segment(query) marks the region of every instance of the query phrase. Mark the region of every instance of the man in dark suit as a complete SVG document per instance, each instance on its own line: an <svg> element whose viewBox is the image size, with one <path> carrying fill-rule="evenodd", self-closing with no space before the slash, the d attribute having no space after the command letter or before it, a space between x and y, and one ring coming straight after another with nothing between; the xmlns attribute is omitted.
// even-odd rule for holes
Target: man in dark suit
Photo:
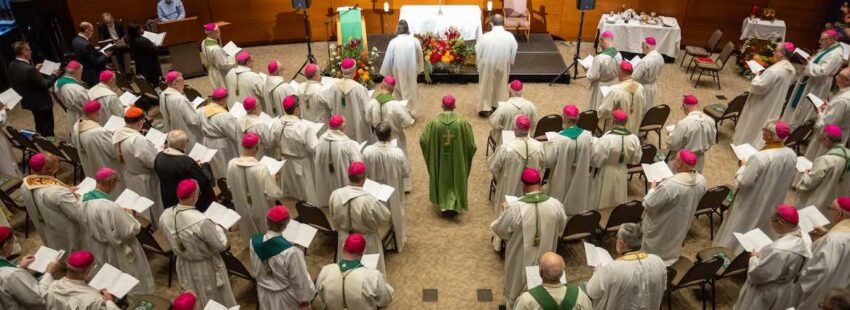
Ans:
<svg viewBox="0 0 850 310"><path fill-rule="evenodd" d="M191 178L196 180L200 189L199 199L195 206L199 211L204 212L216 198L213 189L214 183L211 171L208 162L201 165L193 159L187 155L188 136L183 130L172 130L167 135L167 148L156 155L154 163L154 168L160 181L160 192L164 209L174 206L178 203L178 198L176 194L177 185L181 179Z"/></svg>
<svg viewBox="0 0 850 310"><path fill-rule="evenodd" d="M30 110L33 114L36 130L41 135L45 137L50 137L54 136L53 102L48 90L60 74L59 70L54 71L48 78L43 77L40 71L42 64L32 65L31 60L32 51L28 43L19 41L11 44L17 58L10 63L8 70L8 78L13 89L22 97L21 104L24 109Z"/></svg>
<svg viewBox="0 0 850 310"><path fill-rule="evenodd" d="M114 43L117 45L114 49L113 55L115 56L120 71L125 73L124 62L124 53L121 49L126 49L125 28L120 19L116 21L109 12L104 12L102 15L102 21L98 26L98 44L105 44Z"/></svg>
<svg viewBox="0 0 850 310"><path fill-rule="evenodd" d="M109 61L112 53L111 49L106 51L106 55L96 49L89 41L94 33L94 28L89 22L81 22L78 28L78 36L73 39L72 43L72 47L77 61L83 64L83 80L90 86L96 85L99 81L99 73L105 69L106 65Z"/></svg>

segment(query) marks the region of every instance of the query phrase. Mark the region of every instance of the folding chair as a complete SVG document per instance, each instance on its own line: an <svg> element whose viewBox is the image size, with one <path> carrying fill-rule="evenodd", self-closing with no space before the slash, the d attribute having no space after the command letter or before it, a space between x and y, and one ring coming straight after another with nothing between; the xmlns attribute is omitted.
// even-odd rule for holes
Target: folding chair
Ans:
<svg viewBox="0 0 850 310"><path fill-rule="evenodd" d="M18 197L13 197L10 193L4 190L5 191L0 191L0 200L6 207L15 209L21 211L25 212L25 220L24 224L25 228L25 238L29 238L29 230L30 216L25 206L21 205L14 199ZM19 196L20 194L16 195Z"/></svg>
<svg viewBox="0 0 850 310"><path fill-rule="evenodd" d="M226 178L220 178L215 182L219 190L219 194L216 198L216 201L228 207L233 208L232 195L228 188Z"/></svg>
<svg viewBox="0 0 850 310"><path fill-rule="evenodd" d="M616 233L622 224L629 223L639 224L641 221L644 208L641 201L637 200L632 200L611 208L600 209L599 212L602 216L599 225L603 227L603 231L611 233L611 232Z"/></svg>
<svg viewBox="0 0 850 310"><path fill-rule="evenodd" d="M305 201L300 201L296 203L296 211L298 212L298 216L295 220L313 227L326 236L332 239L333 243L334 255L335 259L337 255L337 242L338 236L337 232L333 230L325 213L319 208L312 205ZM306 255L306 248L305 253Z"/></svg>
<svg viewBox="0 0 850 310"><path fill-rule="evenodd" d="M630 181L633 175L638 175L638 177L644 179L645 187L645 192L648 192L648 182L646 179L643 169L642 164L653 164L657 153L657 149L654 145L648 144L641 145L642 155L641 159L639 164L633 165L627 165L627 172Z"/></svg>
<svg viewBox="0 0 850 310"><path fill-rule="evenodd" d="M661 148L661 130L664 126L670 113L670 107L665 104L660 104L649 109L645 114L640 125L638 135L641 140L647 140L649 132L656 132L658 139L658 148Z"/></svg>
<svg viewBox="0 0 850 310"><path fill-rule="evenodd" d="M700 47L698 46L685 46L684 50L685 54L682 59L680 66L683 65L684 61L687 56L691 56L691 60L688 66L693 62L696 57L709 57L716 47L722 37L723 33L722 29L716 29L709 38L704 46Z"/></svg>
<svg viewBox="0 0 850 310"><path fill-rule="evenodd" d="M150 99L158 101L160 97L154 88L143 76L139 75L133 75L133 81L139 89L144 96Z"/></svg>
<svg viewBox="0 0 850 310"><path fill-rule="evenodd" d="M551 114L546 116L545 116L538 121L533 136L536 139L540 141L546 141L545 132L560 132L563 128L563 119L561 115L555 114Z"/></svg>
<svg viewBox="0 0 850 310"><path fill-rule="evenodd" d="M563 235L559 241L558 248L561 248L568 243L576 242L588 238L594 239L600 235L602 229L599 226L601 216L599 212L594 210L588 210L573 216L568 220Z"/></svg>
<svg viewBox="0 0 850 310"><path fill-rule="evenodd" d="M20 149L22 152L22 157L25 169L24 173L28 172L28 162L30 157L35 154L40 152L39 148L28 138L19 131L13 127L7 125L6 130L9 137L12 142L14 147Z"/></svg>
<svg viewBox="0 0 850 310"><path fill-rule="evenodd" d="M793 130L792 132L785 141L785 146L791 148L796 152L798 156L803 156L801 146L807 145L810 137L811 137L813 132L815 121L810 119L806 121Z"/></svg>
<svg viewBox="0 0 850 310"><path fill-rule="evenodd" d="M157 240L151 231L146 228L142 228L136 237L144 249L156 254L167 257L169 261L168 287L171 287L174 269L175 268L176 258L174 253L167 242L161 242Z"/></svg>
<svg viewBox="0 0 850 310"><path fill-rule="evenodd" d="M578 120L576 125L580 128L587 130L594 136L600 136L602 131L598 126L599 120L598 116L597 111L593 110L587 110L580 113Z"/></svg>
<svg viewBox="0 0 850 310"><path fill-rule="evenodd" d="M724 47L716 59L710 62L696 61L693 73L692 72L691 78L696 71L699 70L698 78L694 86L696 88L701 80L701 76L705 73L713 78L713 81L717 81L717 88L721 90L721 85L719 73L729 61L730 56L734 50L734 45L732 42L728 42Z"/></svg>
<svg viewBox="0 0 850 310"><path fill-rule="evenodd" d="M722 122L726 120L730 120L737 125L737 121L741 113L749 95L749 92L744 92L736 97L725 106L721 104L714 104L704 107L703 112L710 117L714 119L717 133L716 138L716 142L719 141L719 127Z"/></svg>
<svg viewBox="0 0 850 310"><path fill-rule="evenodd" d="M719 214L722 223L723 215L723 203L728 195L731 191L731 187L724 185L713 187L707 190L700 200L696 209L694 215L697 218L704 215L708 217L710 225L710 240L713 240L714 226L714 220L713 218L714 214Z"/></svg>
<svg viewBox="0 0 850 310"><path fill-rule="evenodd" d="M66 155L57 145L38 134L33 135L32 140L42 152L50 153L58 157L61 162L65 162L73 167L73 176L75 182L82 179L81 176L83 175L82 170L82 166L80 161L74 161L66 156Z"/></svg>
<svg viewBox="0 0 850 310"><path fill-rule="evenodd" d="M256 284L256 280L245 265L229 251L221 252L221 256L225 265L229 275L238 277L250 281L254 284Z"/></svg>
<svg viewBox="0 0 850 310"><path fill-rule="evenodd" d="M201 97L202 97L200 93L196 90L186 85L184 88L184 93L187 98L190 102L195 100L196 98Z"/></svg>
<svg viewBox="0 0 850 310"><path fill-rule="evenodd" d="M684 257L680 257L678 261L672 266L668 267L668 273L673 272L674 274L668 283L666 293L667 303L668 309L672 309L672 294L677 290L690 287L699 286L702 296L707 296L706 291L706 285L712 285L717 272L723 264L724 260L717 257L703 261L692 262L688 259ZM706 309L706 298L702 299L702 308ZM712 296L712 308L716 305L714 298L716 296Z"/></svg>

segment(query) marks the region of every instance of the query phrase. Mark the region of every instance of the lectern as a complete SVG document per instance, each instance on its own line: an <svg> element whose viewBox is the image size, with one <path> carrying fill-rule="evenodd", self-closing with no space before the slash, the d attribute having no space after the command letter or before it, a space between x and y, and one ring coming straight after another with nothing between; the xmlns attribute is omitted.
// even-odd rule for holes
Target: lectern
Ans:
<svg viewBox="0 0 850 310"><path fill-rule="evenodd" d="M197 17L190 17L182 19L160 22L157 29L160 33L166 32L163 46L167 47L171 58L172 69L181 72L184 77L189 78L205 75L206 73L199 57L199 51L200 41L204 39L204 32Z"/></svg>

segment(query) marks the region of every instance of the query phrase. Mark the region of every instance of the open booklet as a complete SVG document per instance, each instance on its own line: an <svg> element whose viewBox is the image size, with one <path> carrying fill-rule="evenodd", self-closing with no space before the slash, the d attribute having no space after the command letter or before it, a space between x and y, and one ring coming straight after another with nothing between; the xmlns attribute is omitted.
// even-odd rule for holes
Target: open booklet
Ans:
<svg viewBox="0 0 850 310"><path fill-rule="evenodd" d="M641 164L645 175L648 182L654 182L656 183L673 176L673 173L670 169L666 162L662 161L651 164Z"/></svg>
<svg viewBox="0 0 850 310"><path fill-rule="evenodd" d="M750 156L754 155L759 152L750 144L745 144L737 145L731 144L733 151L738 159L742 161L747 161Z"/></svg>
<svg viewBox="0 0 850 310"><path fill-rule="evenodd" d="M228 230L236 223L242 218L238 213L233 210L226 207L216 202L212 202L212 203L204 213L205 216L217 224L221 226L226 230Z"/></svg>
<svg viewBox="0 0 850 310"><path fill-rule="evenodd" d="M234 118L238 118L247 115L247 111L244 109L244 105L240 102L235 102L231 108L230 106L229 112Z"/></svg>
<svg viewBox="0 0 850 310"><path fill-rule="evenodd" d="M123 118L112 115L107 121L102 128L110 132L114 132L126 126L126 123Z"/></svg>
<svg viewBox="0 0 850 310"><path fill-rule="evenodd" d="M585 68L585 70L589 70L591 67L593 63L594 57L593 55L589 55L584 58L578 61L581 66Z"/></svg>
<svg viewBox="0 0 850 310"><path fill-rule="evenodd" d="M135 96L133 93L126 91L119 97L119 100L123 107L128 107L132 105L138 101L141 97L142 96Z"/></svg>
<svg viewBox="0 0 850 310"><path fill-rule="evenodd" d="M34 255L35 259L27 268L31 270L40 273L45 273L48 265L54 261L58 261L64 256L65 252L64 250L56 250L45 246L41 246Z"/></svg>
<svg viewBox="0 0 850 310"><path fill-rule="evenodd" d="M129 189L125 189L121 194L114 202L122 207L122 208L134 210L136 213L143 214L152 206L153 206L155 202L146 197L141 196L137 193Z"/></svg>
<svg viewBox="0 0 850 310"><path fill-rule="evenodd" d="M764 70L766 68L754 60L750 60L746 62L751 72L756 73L756 74Z"/></svg>
<svg viewBox="0 0 850 310"><path fill-rule="evenodd" d="M525 266L527 285L528 289L533 288L542 284L542 279L539 273L539 266ZM567 282L565 273L560 277L560 282L565 284Z"/></svg>
<svg viewBox="0 0 850 310"><path fill-rule="evenodd" d="M378 200L383 202L387 202L395 190L392 186L387 185L378 183L367 178L363 186L363 190L372 195Z"/></svg>
<svg viewBox="0 0 850 310"><path fill-rule="evenodd" d="M751 252L754 250L758 251L765 246L773 242L763 231L757 228L746 233L742 233L734 232L734 235L741 245L746 251Z"/></svg>
<svg viewBox="0 0 850 310"><path fill-rule="evenodd" d="M202 97L198 96L200 97L196 97L192 102L191 101L193 108L198 109L200 105L204 103L206 100Z"/></svg>
<svg viewBox="0 0 850 310"><path fill-rule="evenodd" d="M809 160L803 156L798 156L795 167L796 167L797 171L804 173L807 171L811 170L813 167L813 163Z"/></svg>
<svg viewBox="0 0 850 310"><path fill-rule="evenodd" d="M88 192L95 189L96 184L96 180L92 178L88 177L87 177L77 185L77 189L74 193L78 195L83 195Z"/></svg>
<svg viewBox="0 0 850 310"><path fill-rule="evenodd" d="M139 280L128 274L107 263L105 263L98 273L93 277L89 283L90 286L98 290L106 289L111 294L120 299L127 295L139 282Z"/></svg>
<svg viewBox="0 0 850 310"><path fill-rule="evenodd" d="M10 88L0 94L0 102L6 105L6 110L11 110L22 100L22 96L20 96L14 89Z"/></svg>
<svg viewBox="0 0 850 310"><path fill-rule="evenodd" d="M294 80L290 80L290 82L288 83L291 89L292 88L297 94L299 90L300 90L301 86L299 83Z"/></svg>
<svg viewBox="0 0 850 310"><path fill-rule="evenodd" d="M166 32L159 33L155 33L146 31L141 35L151 41L156 46L162 46L164 40L166 35Z"/></svg>
<svg viewBox="0 0 850 310"><path fill-rule="evenodd" d="M799 210L798 213L799 217L799 221L798 225L802 232L808 233L812 231L816 227L822 227L828 225L830 222L819 209L815 206L809 206Z"/></svg>
<svg viewBox="0 0 850 310"><path fill-rule="evenodd" d="M609 263L613 262L613 259L609 252L605 249L586 242L583 242L585 250L587 265L592 267L596 267L598 268L606 265Z"/></svg>
<svg viewBox="0 0 850 310"><path fill-rule="evenodd" d="M215 155L218 149L212 149L205 146L196 142L188 156L201 163L205 163L210 162Z"/></svg>
<svg viewBox="0 0 850 310"><path fill-rule="evenodd" d="M237 53L239 53L242 49L237 46L234 42L230 41L225 45L222 48L227 54L233 57L235 57Z"/></svg>
<svg viewBox="0 0 850 310"><path fill-rule="evenodd" d="M373 269L377 269L377 265L380 259L380 254L375 253L377 254L367 254L363 255L360 261L365 267Z"/></svg>
<svg viewBox="0 0 850 310"><path fill-rule="evenodd" d="M818 112L820 110L826 102L825 101L814 94L810 92L807 96L808 100L814 105Z"/></svg>
<svg viewBox="0 0 850 310"><path fill-rule="evenodd" d="M281 161L275 159L267 156L263 156L263 157L260 161L260 163L264 165L268 170L271 176L272 175L277 175L283 166L285 162L285 160Z"/></svg>
<svg viewBox="0 0 850 310"><path fill-rule="evenodd" d="M158 148L164 146L167 139L167 135L164 133L154 128L150 128L145 136L146 139L151 142L154 146Z"/></svg>
<svg viewBox="0 0 850 310"><path fill-rule="evenodd" d="M62 64L48 60L45 59L42 64L42 66L39 72L45 75L49 75L53 74L53 72L60 69Z"/></svg>
<svg viewBox="0 0 850 310"><path fill-rule="evenodd" d="M794 51L794 53L799 55L803 58L805 59L809 59L811 57L810 54L803 50L799 48L796 48Z"/></svg>
<svg viewBox="0 0 850 310"><path fill-rule="evenodd" d="M306 248L309 248L318 231L319 230L310 225L299 222L295 220L291 220L287 226L282 233L282 236L287 240L295 244L301 245Z"/></svg>
<svg viewBox="0 0 850 310"><path fill-rule="evenodd" d="M209 300L203 309L204 310L239 310L241 306L237 305L229 308L213 300Z"/></svg>

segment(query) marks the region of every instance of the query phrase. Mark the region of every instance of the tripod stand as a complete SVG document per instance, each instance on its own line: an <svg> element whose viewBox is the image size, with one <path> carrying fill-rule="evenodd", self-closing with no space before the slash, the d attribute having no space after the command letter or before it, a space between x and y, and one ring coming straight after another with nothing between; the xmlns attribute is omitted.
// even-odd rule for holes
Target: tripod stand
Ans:
<svg viewBox="0 0 850 310"><path fill-rule="evenodd" d="M305 37L307 45L307 55L305 61L292 77L293 81L299 74L300 76L302 71L306 66L308 64L313 64L318 63L312 51L311 31L309 21L309 17L307 11L307 9L303 9L303 19L305 31Z"/></svg>
<svg viewBox="0 0 850 310"><path fill-rule="evenodd" d="M581 37L583 29L583 25L585 20L585 10L581 10L581 14L579 28L576 44L576 48L574 58L572 63L549 83L549 86L551 86L558 80L565 75L569 78L576 79L580 78L578 75L578 68L580 57ZM573 69L573 74L571 75L568 73L570 69Z"/></svg>

